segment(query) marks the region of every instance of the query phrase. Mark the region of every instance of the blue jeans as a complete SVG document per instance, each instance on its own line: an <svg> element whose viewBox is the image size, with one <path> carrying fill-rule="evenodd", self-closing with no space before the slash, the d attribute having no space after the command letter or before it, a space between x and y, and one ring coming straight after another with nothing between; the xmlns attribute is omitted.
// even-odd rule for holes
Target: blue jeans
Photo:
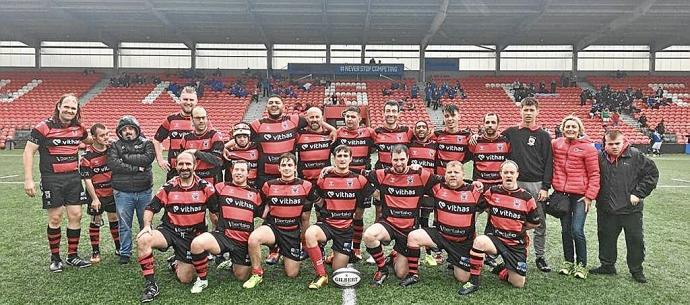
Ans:
<svg viewBox="0 0 690 305"><path fill-rule="evenodd" d="M584 197L581 195L568 194L568 198L570 203L570 212L561 218L562 236L563 251L565 260L569 262L575 262L575 254L577 258L577 262L584 266L587 266L587 254L586 239L584 231L584 228L586 217Z"/></svg>
<svg viewBox="0 0 690 305"><path fill-rule="evenodd" d="M119 230L121 245L120 252L120 256L131 257L132 253L132 232L133 218L135 211L136 211L139 228L143 227L143 217L145 208L151 200L152 191L149 189L143 191L130 193L114 190L114 196L119 222Z"/></svg>

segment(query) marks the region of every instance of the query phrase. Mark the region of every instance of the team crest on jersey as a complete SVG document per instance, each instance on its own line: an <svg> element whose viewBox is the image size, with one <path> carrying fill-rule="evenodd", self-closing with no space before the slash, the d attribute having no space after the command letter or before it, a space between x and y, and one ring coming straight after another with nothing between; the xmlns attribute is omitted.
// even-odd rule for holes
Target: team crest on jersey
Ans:
<svg viewBox="0 0 690 305"><path fill-rule="evenodd" d="M253 151L252 151L249 153L252 158L255 158L256 157L256 153Z"/></svg>
<svg viewBox="0 0 690 305"><path fill-rule="evenodd" d="M352 188L354 183L353 179L347 179L346 182L347 186L351 188Z"/></svg>
<svg viewBox="0 0 690 305"><path fill-rule="evenodd" d="M203 144L203 148L209 148L209 142L208 140L204 140Z"/></svg>
<svg viewBox="0 0 690 305"><path fill-rule="evenodd" d="M331 180L329 180L328 186L330 187L334 187L335 185L335 183Z"/></svg>
<svg viewBox="0 0 690 305"><path fill-rule="evenodd" d="M293 185L291 189L292 193L296 194L299 193L299 186L295 185L294 187Z"/></svg>
<svg viewBox="0 0 690 305"><path fill-rule="evenodd" d="M516 208L519 208L521 204L521 201L517 199L513 201L513 203Z"/></svg>
<svg viewBox="0 0 690 305"><path fill-rule="evenodd" d="M191 195L192 199L197 200L199 200L200 196L198 192L193 192Z"/></svg>
<svg viewBox="0 0 690 305"><path fill-rule="evenodd" d="M250 192L247 194L247 197L250 199L254 199L254 195L255 197L254 193Z"/></svg>
<svg viewBox="0 0 690 305"><path fill-rule="evenodd" d="M412 176L408 176L407 178L407 182L409 186L410 185L414 182L414 178Z"/></svg>
<svg viewBox="0 0 690 305"><path fill-rule="evenodd" d="M289 122L285 121L282 123L282 127L285 129L289 128L288 127L288 123Z"/></svg>
<svg viewBox="0 0 690 305"><path fill-rule="evenodd" d="M536 138L534 136L530 136L528 140L527 145L532 146L534 146L536 142Z"/></svg>
<svg viewBox="0 0 690 305"><path fill-rule="evenodd" d="M401 135L397 135L396 137L398 141L402 141L402 136Z"/></svg>
<svg viewBox="0 0 690 305"><path fill-rule="evenodd" d="M497 145L497 149L503 151L505 147L506 146L502 143L498 143Z"/></svg>
<svg viewBox="0 0 690 305"><path fill-rule="evenodd" d="M468 194L466 192L462 192L460 197L462 201L467 201L468 198Z"/></svg>
<svg viewBox="0 0 690 305"><path fill-rule="evenodd" d="M466 137L462 135L458 135L457 138L457 142L459 142L464 141L462 140Z"/></svg>

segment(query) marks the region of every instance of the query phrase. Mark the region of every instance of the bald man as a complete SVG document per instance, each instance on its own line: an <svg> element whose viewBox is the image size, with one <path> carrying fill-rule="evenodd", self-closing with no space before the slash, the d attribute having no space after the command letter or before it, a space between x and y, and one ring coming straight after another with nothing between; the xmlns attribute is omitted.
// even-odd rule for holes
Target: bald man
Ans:
<svg viewBox="0 0 690 305"><path fill-rule="evenodd" d="M311 107L306 111L305 116L308 123L306 127L300 130L296 145L297 156L299 160L297 170L299 177L310 182L314 185L316 185L321 169L331 165L330 156L330 147L332 140L331 132L323 128L323 115L321 109L315 107ZM304 212L302 219L302 228L309 228L310 212Z"/></svg>

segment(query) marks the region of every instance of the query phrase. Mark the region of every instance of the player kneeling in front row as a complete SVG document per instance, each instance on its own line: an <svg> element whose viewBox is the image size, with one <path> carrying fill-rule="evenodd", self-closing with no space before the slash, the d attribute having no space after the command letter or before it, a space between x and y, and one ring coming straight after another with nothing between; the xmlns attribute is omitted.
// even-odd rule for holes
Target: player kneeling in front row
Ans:
<svg viewBox="0 0 690 305"><path fill-rule="evenodd" d="M535 200L527 191L518 187L517 183L518 173L518 165L514 162L509 160L502 163L500 169L500 175L502 179L502 185L492 187L485 192L479 202L478 209L488 211L488 218L484 235L476 236L470 254L470 280L461 287L458 294L465 295L479 290L481 268L486 254L492 255L499 254L503 259L504 263L494 268L492 272L498 274L500 280L507 281L515 287L521 288L525 285L527 266L527 248L529 240L526 230L533 229L539 226L540 220Z"/></svg>
<svg viewBox="0 0 690 305"><path fill-rule="evenodd" d="M323 201L320 207L321 220L308 228L305 234L306 251L311 259L317 275L316 279L309 284L309 289L318 289L328 284L328 278L319 244L324 244L333 239L332 249L335 254L332 263L333 271L345 267L348 263L352 254L353 218L355 209L362 206L364 199L371 195L373 189L365 177L350 171L349 166L352 160L352 151L347 145L339 145L334 149L335 161L334 167L317 181L317 190Z"/></svg>
<svg viewBox="0 0 690 305"><path fill-rule="evenodd" d="M422 246L430 249L445 250L448 254L448 262L452 265L455 278L461 282L466 282L470 277L470 264L469 255L475 235L475 213L477 209L477 204L481 196L481 184L475 185L463 182L463 165L458 161L451 161L446 164L444 181L434 184L429 193L434 203L434 210L436 227L425 227L413 231L408 235L407 244L409 257L408 261L408 274L399 284L405 287L415 284L419 281L418 270L418 257Z"/></svg>
<svg viewBox="0 0 690 305"><path fill-rule="evenodd" d="M299 274L302 248L300 238L302 231L301 224L302 214L311 212L312 204L319 199L316 193L314 184L296 177L296 157L291 153L285 153L279 157L279 169L281 178L270 180L263 184L260 195L265 199L267 212L265 211L266 221L249 235L248 246L252 269L252 276L243 284L243 288L254 288L263 281L263 269L261 265L261 245L271 246L278 245L280 254L284 256L284 267L287 277L294 278Z"/></svg>
<svg viewBox="0 0 690 305"><path fill-rule="evenodd" d="M248 240L251 233L254 229L254 217L261 217L263 213L262 202L258 191L246 184L249 170L249 162L242 160L237 160L232 164L231 171L232 182L218 183L215 187L217 195L216 202L209 204L209 210L213 213L218 213L218 221L216 230L199 235L191 242L191 254L198 277L191 290L192 293L201 293L208 285L207 275L208 271L208 253L218 256L224 253L229 253L232 266L232 272L236 279L244 281L250 276L251 264L248 252Z"/></svg>
<svg viewBox="0 0 690 305"><path fill-rule="evenodd" d="M154 259L152 251L153 248L164 251L172 246L174 250L175 260L172 267L178 278L183 284L192 282L195 269L192 264L191 243L195 237L206 231L206 210L209 204L216 200L214 187L194 174L196 159L194 155L188 151L184 151L177 156L176 169L179 175L164 184L147 207L144 216L144 227L137 236L138 260L145 278L145 288L141 298L142 303L151 301L160 293L154 277ZM151 224L154 213L159 212L161 208L165 209L161 225L156 229L152 229Z"/></svg>

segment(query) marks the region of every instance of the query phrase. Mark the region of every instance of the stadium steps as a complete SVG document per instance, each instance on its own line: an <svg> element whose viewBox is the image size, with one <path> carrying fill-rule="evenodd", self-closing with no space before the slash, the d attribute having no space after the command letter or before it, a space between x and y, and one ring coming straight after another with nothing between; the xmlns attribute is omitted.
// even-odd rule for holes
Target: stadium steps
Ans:
<svg viewBox="0 0 690 305"><path fill-rule="evenodd" d="M268 101L268 97L261 97L260 95L258 103L250 103L248 106L244 116L243 121L248 123L261 118L265 110Z"/></svg>
<svg viewBox="0 0 690 305"><path fill-rule="evenodd" d="M86 93L79 98L79 102L82 106L86 104L103 91L109 86L110 81L108 76L104 77L87 91Z"/></svg>
<svg viewBox="0 0 690 305"><path fill-rule="evenodd" d="M429 115L431 121L430 123L437 129L441 129L443 125L443 118L442 107L440 107L436 110L433 110L433 107L425 107L426 110ZM426 106L425 103L424 106Z"/></svg>

